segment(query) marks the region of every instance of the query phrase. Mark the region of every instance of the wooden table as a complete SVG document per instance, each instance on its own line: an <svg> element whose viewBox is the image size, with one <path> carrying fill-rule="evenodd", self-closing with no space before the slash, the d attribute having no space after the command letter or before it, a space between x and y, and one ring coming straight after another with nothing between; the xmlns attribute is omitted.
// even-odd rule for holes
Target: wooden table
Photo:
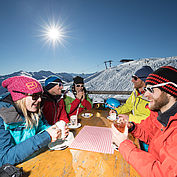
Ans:
<svg viewBox="0 0 177 177"><path fill-rule="evenodd" d="M86 151L80 150L76 150L67 148L67 149L59 151L52 151L48 150L42 153L34 158L23 163L18 165L18 167L22 167L26 174L26 176L37 177L130 177L139 177L138 173L134 169L134 168L125 161L120 153L114 150L114 154L106 154ZM108 110L99 110L93 109L85 112L89 112L93 113L93 117L88 119L89 118L82 118L79 114L79 120L82 125L83 126L77 129L73 132L77 134L83 127L85 125L93 126L108 127L112 126L110 121L105 118L108 116Z"/></svg>

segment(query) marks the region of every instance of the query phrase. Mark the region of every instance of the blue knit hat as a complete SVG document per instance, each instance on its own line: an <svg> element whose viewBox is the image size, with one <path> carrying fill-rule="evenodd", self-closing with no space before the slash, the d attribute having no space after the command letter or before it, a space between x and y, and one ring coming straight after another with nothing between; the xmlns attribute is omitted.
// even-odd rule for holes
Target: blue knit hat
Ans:
<svg viewBox="0 0 177 177"><path fill-rule="evenodd" d="M57 85L57 83L63 83L61 79L59 77L55 76L49 76L45 81L45 82L44 86L46 90L50 90L52 88ZM52 82L56 82L56 83L52 83Z"/></svg>
<svg viewBox="0 0 177 177"><path fill-rule="evenodd" d="M141 79L141 80L145 82L145 81L149 74L151 74L153 71L151 67L149 66L142 66L141 68L136 71L134 75Z"/></svg>

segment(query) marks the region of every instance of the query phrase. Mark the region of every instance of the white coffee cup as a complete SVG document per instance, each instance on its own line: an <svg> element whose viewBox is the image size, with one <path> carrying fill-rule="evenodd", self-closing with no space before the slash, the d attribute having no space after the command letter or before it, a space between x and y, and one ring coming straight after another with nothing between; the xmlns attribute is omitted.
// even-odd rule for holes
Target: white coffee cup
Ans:
<svg viewBox="0 0 177 177"><path fill-rule="evenodd" d="M77 115L72 115L70 118L71 127L72 126L77 126L78 122L77 121Z"/></svg>
<svg viewBox="0 0 177 177"><path fill-rule="evenodd" d="M116 120L116 113L110 113L110 119L112 120Z"/></svg>
<svg viewBox="0 0 177 177"><path fill-rule="evenodd" d="M65 137L65 127L66 123L62 120L61 120L57 122L56 123L57 126L60 130L61 128L61 139L64 139Z"/></svg>

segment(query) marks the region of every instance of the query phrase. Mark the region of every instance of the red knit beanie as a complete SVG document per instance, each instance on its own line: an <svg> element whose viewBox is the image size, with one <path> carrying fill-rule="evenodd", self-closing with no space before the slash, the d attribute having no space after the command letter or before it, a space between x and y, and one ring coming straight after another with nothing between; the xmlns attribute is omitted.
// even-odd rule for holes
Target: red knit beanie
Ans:
<svg viewBox="0 0 177 177"><path fill-rule="evenodd" d="M161 67L148 76L145 83L150 85L155 85L168 82L172 82L176 84L177 84L177 69L171 66L165 66ZM163 86L157 87L160 89L175 97L177 97L177 87L176 87L172 84L168 84Z"/></svg>
<svg viewBox="0 0 177 177"><path fill-rule="evenodd" d="M37 80L30 77L24 76L13 76L15 77L11 77L3 81L2 84L3 87L8 89L8 90L11 94L13 101L16 101L21 99L25 97L26 97L26 95L19 93L13 92L13 90L16 91L18 91L31 94L36 93L44 91L43 90L41 85Z"/></svg>

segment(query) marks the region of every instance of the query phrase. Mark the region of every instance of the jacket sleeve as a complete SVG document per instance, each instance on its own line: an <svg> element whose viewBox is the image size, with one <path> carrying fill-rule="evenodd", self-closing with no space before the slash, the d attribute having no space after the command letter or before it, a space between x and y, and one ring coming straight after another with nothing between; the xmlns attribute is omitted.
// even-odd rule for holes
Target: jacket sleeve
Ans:
<svg viewBox="0 0 177 177"><path fill-rule="evenodd" d="M68 96L65 98L65 100L66 110L68 114L71 114L76 110L80 103L80 100L78 98L74 99Z"/></svg>
<svg viewBox="0 0 177 177"><path fill-rule="evenodd" d="M87 94L86 99L85 99L80 103L88 110L90 110L92 107L92 103L89 97L88 96Z"/></svg>
<svg viewBox="0 0 177 177"><path fill-rule="evenodd" d="M37 151L41 148L47 146L48 144L51 140L50 135L45 131L42 132L37 134L26 140L18 144L15 144L9 130L5 130L4 124L2 118L0 118L0 166L2 166L4 164L9 163L13 165L17 164L23 161L32 154Z"/></svg>
<svg viewBox="0 0 177 177"><path fill-rule="evenodd" d="M60 102L62 110L61 111L60 115L59 120L62 120L65 121L67 124L69 121L65 108L65 105L63 99L61 99Z"/></svg>
<svg viewBox="0 0 177 177"><path fill-rule="evenodd" d="M142 120L140 124L138 123L134 123L135 125L135 129L131 132L133 136L141 140L142 141L143 141L147 144L149 144L153 136L152 129L153 129L152 124L153 126L153 120L152 122L153 118L150 116L148 117L144 120Z"/></svg>
<svg viewBox="0 0 177 177"><path fill-rule="evenodd" d="M121 106L119 106L119 107L115 109L118 114L122 114L129 113L131 112L133 108L133 105L135 98L133 91L130 96L126 101L126 103Z"/></svg>
<svg viewBox="0 0 177 177"><path fill-rule="evenodd" d="M142 110L141 114L139 111L139 114L133 115L134 114L129 114L129 121L132 121L136 123L140 123L142 121L140 120L145 120L150 114L150 110L146 109L148 110L144 110L147 108L143 108L140 110Z"/></svg>
<svg viewBox="0 0 177 177"><path fill-rule="evenodd" d="M126 140L122 142L119 147L119 151L123 156L126 161L135 168L135 170L139 173L141 177L168 177L177 176L177 158L176 160L177 152L177 142L175 141L173 141L173 143L167 145L166 147L167 153L164 153L164 160L161 162L157 159L150 153L137 148L133 143L133 142L129 140ZM173 138L176 139L177 137L177 133Z"/></svg>

